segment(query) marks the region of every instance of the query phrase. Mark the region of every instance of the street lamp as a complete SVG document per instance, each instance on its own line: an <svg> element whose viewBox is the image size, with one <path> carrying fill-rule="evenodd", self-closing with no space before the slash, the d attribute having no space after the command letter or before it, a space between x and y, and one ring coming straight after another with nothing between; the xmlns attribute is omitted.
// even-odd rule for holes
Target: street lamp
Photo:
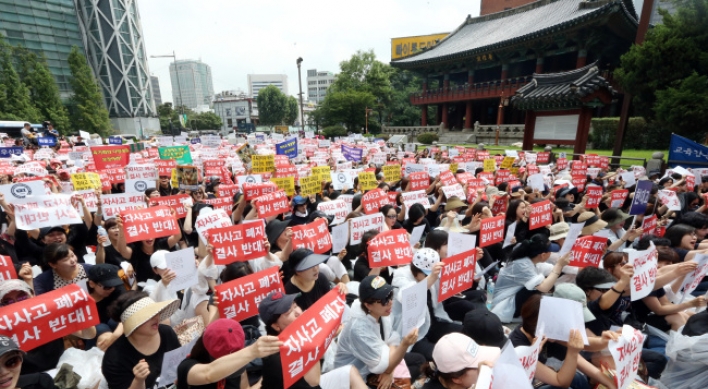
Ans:
<svg viewBox="0 0 708 389"><path fill-rule="evenodd" d="M301 118L300 122L303 133L303 135L305 130L304 125L304 120L303 99L302 85L301 78L301 64L303 60L300 56L296 61L298 69L299 92L300 108L300 112Z"/></svg>
<svg viewBox="0 0 708 389"><path fill-rule="evenodd" d="M176 55L174 50L173 52L170 56L170 54L162 55L153 55L149 57L154 58L173 58L173 62L175 66L176 77L178 86L178 90L180 101L180 108L182 119L183 120L184 120L183 115L184 117L184 106L182 93L181 89L181 85L179 77L179 73L176 62ZM186 122L185 120L185 124L187 124Z"/></svg>
<svg viewBox="0 0 708 389"><path fill-rule="evenodd" d="M365 109L365 134L369 135L368 134L368 116L370 112L373 112L373 109L369 109L367 106Z"/></svg>

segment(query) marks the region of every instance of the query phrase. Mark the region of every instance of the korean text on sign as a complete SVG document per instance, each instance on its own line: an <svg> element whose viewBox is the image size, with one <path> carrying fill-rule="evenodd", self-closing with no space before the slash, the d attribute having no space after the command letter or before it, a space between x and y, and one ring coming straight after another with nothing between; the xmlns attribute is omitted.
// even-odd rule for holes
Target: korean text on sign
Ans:
<svg viewBox="0 0 708 389"><path fill-rule="evenodd" d="M410 263L413 257L413 253L407 232L403 229L397 229L380 233L370 240L368 244L368 258L369 264L372 268L386 266L405 265Z"/></svg>
<svg viewBox="0 0 708 389"><path fill-rule="evenodd" d="M533 230L541 227L551 225L553 221L551 204L549 200L545 200L539 203L531 204L531 210L529 218L529 230Z"/></svg>
<svg viewBox="0 0 708 389"><path fill-rule="evenodd" d="M172 214L170 208L163 206L157 206L145 209L131 210L121 212L126 243L131 243L136 241L159 238L179 234L180 230L176 219Z"/></svg>
<svg viewBox="0 0 708 389"><path fill-rule="evenodd" d="M582 267L586 267L590 266L594 267L598 267L601 260L607 244L607 240L605 237L591 236L586 236L578 239L574 242L571 251L573 256L568 266Z"/></svg>
<svg viewBox="0 0 708 389"><path fill-rule="evenodd" d="M0 334L13 338L22 350L27 351L77 331L94 326L100 322L95 301L79 285L74 284L22 301L0 308Z"/></svg>
<svg viewBox="0 0 708 389"><path fill-rule="evenodd" d="M629 263L633 265L634 271L630 284L631 300L635 301L643 298L653 291L657 275L658 253L653 243L650 243L650 248L642 251L633 251L629 253Z"/></svg>
<svg viewBox="0 0 708 389"><path fill-rule="evenodd" d="M471 288L474 280L474 276L476 261L476 249L472 249L447 258L442 261L445 263L440 275L440 291L438 295L438 302L441 302L459 293Z"/></svg>
<svg viewBox="0 0 708 389"><path fill-rule="evenodd" d="M265 256L267 253L264 242L265 238L265 229L262 221L258 222L244 224L218 228L213 228L208 231L209 236L208 238L214 249L212 253L215 265L225 265L234 262L241 261L245 261Z"/></svg>
<svg viewBox="0 0 708 389"><path fill-rule="evenodd" d="M280 356L282 363L284 389L288 388L301 378L321 359L334 338L341 323L346 303L345 298L334 288L309 308L283 331L278 337L283 343L280 350Z"/></svg>
<svg viewBox="0 0 708 389"><path fill-rule="evenodd" d="M287 212L290 210L290 206L287 195L284 191L277 191L277 192L266 194L256 198L254 202L256 207L257 213L259 218L265 218Z"/></svg>
<svg viewBox="0 0 708 389"><path fill-rule="evenodd" d="M485 219L481 221L480 238L479 247L486 247L495 243L503 242L504 236L505 219L503 214L495 217Z"/></svg>
<svg viewBox="0 0 708 389"><path fill-rule="evenodd" d="M367 215L356 218L350 219L350 237L349 244L352 245L358 244L361 242L363 234L367 231L372 230L376 230L380 232L384 231L384 216L380 212L371 215Z"/></svg>
<svg viewBox="0 0 708 389"><path fill-rule="evenodd" d="M365 214L369 215L375 213L379 212L380 208L389 203L388 195L381 189L377 188L366 193L362 196L361 203Z"/></svg>
<svg viewBox="0 0 708 389"><path fill-rule="evenodd" d="M2 255L0 255L0 282L15 279L17 279L16 271L13 263L11 257Z"/></svg>
<svg viewBox="0 0 708 389"><path fill-rule="evenodd" d="M629 387L636 377L640 362L644 339L644 335L639 331L630 326L626 325L622 329L622 335L617 341L613 340L609 340L608 348L612 356L615 363L616 373L616 385L618 389L624 389Z"/></svg>
<svg viewBox="0 0 708 389"><path fill-rule="evenodd" d="M299 225L292 228L292 246L293 250L301 248L307 248L318 254L323 254L332 249L332 238L328 229L327 219L321 218L313 222L303 225Z"/></svg>
<svg viewBox="0 0 708 389"><path fill-rule="evenodd" d="M272 291L284 291L278 267L271 267L262 271L239 278L215 287L215 291L219 298L219 308L220 316L226 318L241 321L257 315L258 313L258 306L265 296Z"/></svg>

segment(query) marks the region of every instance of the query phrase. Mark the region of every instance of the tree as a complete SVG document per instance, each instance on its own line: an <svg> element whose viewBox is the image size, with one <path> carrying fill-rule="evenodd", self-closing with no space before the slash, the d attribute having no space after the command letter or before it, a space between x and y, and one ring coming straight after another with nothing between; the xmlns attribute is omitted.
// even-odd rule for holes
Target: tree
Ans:
<svg viewBox="0 0 708 389"><path fill-rule="evenodd" d="M25 121L37 123L41 120L40 112L33 105L30 98L30 93L26 86L20 80L20 78L13 65L12 58L12 47L6 43L0 37L0 120L8 120Z"/></svg>
<svg viewBox="0 0 708 389"><path fill-rule="evenodd" d="M68 61L72 75L70 82L74 93L71 99L73 111L71 117L73 127L77 130L82 130L92 133L98 133L104 138L112 133L112 127L100 88L95 80L85 57L80 51L78 47L74 46L68 58Z"/></svg>
<svg viewBox="0 0 708 389"><path fill-rule="evenodd" d="M259 118L259 122L264 125L271 126L278 125L282 123L286 116L288 108L288 100L285 94L283 94L275 85L271 85L259 90L257 99Z"/></svg>
<svg viewBox="0 0 708 389"><path fill-rule="evenodd" d="M366 108L374 105L376 99L372 93L353 90L347 91L328 91L324 101L317 110L316 117L321 117L325 118L322 125L328 126L340 124L344 125L348 131L358 133L366 126L365 119Z"/></svg>
<svg viewBox="0 0 708 389"><path fill-rule="evenodd" d="M287 96L287 107L286 114L284 118L284 124L292 126L297 120L299 116L299 104L296 98L292 96Z"/></svg>
<svg viewBox="0 0 708 389"><path fill-rule="evenodd" d="M26 86L29 91L31 100L34 104L43 120L50 120L59 131L64 134L68 134L71 128L68 113L60 98L59 89L47 65L46 58L42 55L41 57L34 53L23 47L15 47L14 51L18 66L18 70L22 83Z"/></svg>
<svg viewBox="0 0 708 389"><path fill-rule="evenodd" d="M706 79L708 75L708 0L680 0L677 14L672 15L662 10L663 24L658 25L648 32L645 42L640 46L635 45L621 59L621 68L615 72L615 78L619 81L622 88L634 96L633 102L636 110L655 126L662 129L662 136L656 137L664 141L673 132L695 140L704 140L708 123L705 102L708 98Z"/></svg>
<svg viewBox="0 0 708 389"><path fill-rule="evenodd" d="M392 98L390 104L385 109L384 113L386 117L385 121L394 126L411 126L420 124L421 116L421 112L420 108L415 106L410 103L410 95L419 90L422 83L420 78L414 74L406 70L394 68L391 78L392 91Z"/></svg>
<svg viewBox="0 0 708 389"><path fill-rule="evenodd" d="M219 116L212 112L205 112L200 114L192 115L190 120L196 121L197 130L217 130L221 129L223 122Z"/></svg>

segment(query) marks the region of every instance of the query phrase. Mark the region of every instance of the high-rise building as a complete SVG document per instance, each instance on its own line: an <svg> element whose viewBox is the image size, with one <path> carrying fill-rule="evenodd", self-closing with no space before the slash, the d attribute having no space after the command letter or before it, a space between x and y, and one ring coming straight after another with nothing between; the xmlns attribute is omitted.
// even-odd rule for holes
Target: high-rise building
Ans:
<svg viewBox="0 0 708 389"><path fill-rule="evenodd" d="M335 76L332 72L326 71L318 71L315 69L311 69L307 71L307 93L308 101L311 101L319 103L323 101L329 87L335 81Z"/></svg>
<svg viewBox="0 0 708 389"><path fill-rule="evenodd" d="M278 87L280 91L287 95L288 95L288 82L287 75L283 74L250 74L247 76L248 80L249 95L255 99L258 95L259 90L271 85Z"/></svg>
<svg viewBox="0 0 708 389"><path fill-rule="evenodd" d="M73 0L0 0L0 33L10 45L20 45L45 56L50 70L56 81L63 99L70 97L72 92L69 82L71 74L67 59L72 47L77 46L83 50L84 44L78 22Z"/></svg>
<svg viewBox="0 0 708 389"><path fill-rule="evenodd" d="M153 90L153 95L156 107L162 104L161 92L160 89L159 82L159 78L156 76L150 76L150 83Z"/></svg>
<svg viewBox="0 0 708 389"><path fill-rule="evenodd" d="M173 102L175 107L182 105L190 109L195 109L201 106L207 105L211 105L214 93L211 70L209 65L197 60L179 60L170 64L170 75L172 88Z"/></svg>

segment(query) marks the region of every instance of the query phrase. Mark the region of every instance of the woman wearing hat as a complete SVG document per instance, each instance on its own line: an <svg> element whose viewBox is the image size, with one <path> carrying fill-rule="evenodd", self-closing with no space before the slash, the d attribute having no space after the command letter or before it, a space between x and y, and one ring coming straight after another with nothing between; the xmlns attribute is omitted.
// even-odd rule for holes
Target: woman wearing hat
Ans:
<svg viewBox="0 0 708 389"><path fill-rule="evenodd" d="M254 343L245 348L245 334L240 324L236 321L229 319L218 319L207 326L203 334L198 339L194 345L189 356L180 363L177 369L177 389L187 389L197 386L204 389L228 388L233 389L241 387L241 382L248 383L247 376L243 376L245 366L256 358L263 358L278 352L282 343L276 336L262 336Z"/></svg>
<svg viewBox="0 0 708 389"><path fill-rule="evenodd" d="M179 300L173 300L156 303L143 292L129 291L119 297L111 307L111 313L113 320L122 322L125 336L118 339L107 349L102 362L102 372L107 383L109 389L138 389L153 388L161 373L162 361L165 353L180 347L180 343L173 329L169 325L159 324L168 318L179 308ZM171 383L159 383L157 387L165 386Z"/></svg>
<svg viewBox="0 0 708 389"><path fill-rule="evenodd" d="M603 212L600 218L602 221L606 222L606 228L601 232L606 234L609 241L608 244L608 251L621 251L625 249L628 243L634 242L643 233L643 229L635 229L633 225L628 233L624 228L624 224L631 216L623 212L617 208L609 208Z"/></svg>
<svg viewBox="0 0 708 389"><path fill-rule="evenodd" d="M293 251L287 262L293 274L285 285L285 291L289 294L298 294L296 301L301 308L305 310L311 306L320 298L329 292L332 287L328 279L324 274L320 272L320 265L330 258L328 255L315 254L312 250L304 248ZM337 286L341 293L346 295L347 289L345 284L339 283Z"/></svg>
<svg viewBox="0 0 708 389"><path fill-rule="evenodd" d="M122 325L112 320L108 308L125 290L124 281L118 276L119 267L109 264L97 264L89 269L87 287L90 295L95 300L100 322L96 327L97 333L97 346L104 352L111 343L122 335Z"/></svg>
<svg viewBox="0 0 708 389"><path fill-rule="evenodd" d="M477 382L480 365L485 364L491 366L499 357L502 351L497 347L481 346L467 336L460 333L452 333L441 338L435 346L432 357L435 363L435 370L428 366L426 374L430 379L422 388L427 389L464 389L473 388Z"/></svg>

